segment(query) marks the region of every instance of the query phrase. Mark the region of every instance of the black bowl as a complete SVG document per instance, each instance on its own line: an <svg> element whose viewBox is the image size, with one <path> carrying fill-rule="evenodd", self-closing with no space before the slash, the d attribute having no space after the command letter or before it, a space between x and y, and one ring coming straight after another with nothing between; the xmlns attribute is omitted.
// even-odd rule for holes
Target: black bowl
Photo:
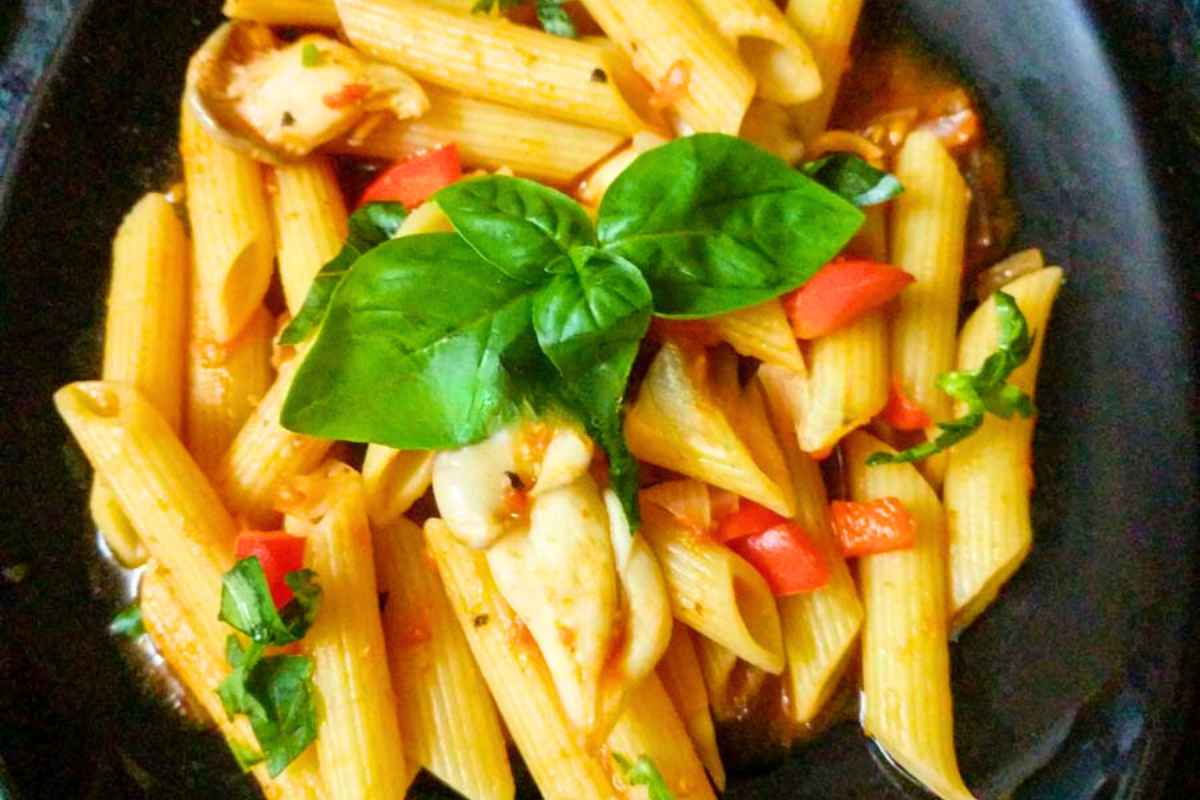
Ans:
<svg viewBox="0 0 1200 800"><path fill-rule="evenodd" d="M1069 275L1047 342L1037 441L1036 547L998 603L954 647L956 726L963 772L981 798L1157 798L1184 727L1194 668L1190 646L1197 558L1194 295L1198 175L1191 163L1200 131L1195 26L1181 3L1059 0L902 0L903 13L922 36L975 82L1009 158L1013 193L1021 214L1019 243L1041 246ZM110 238L125 209L170 174L179 93L186 57L217 21L215 0L85 1L33 103L0 193L0 445L5 469L0 496L0 751L23 798L250 797L254 794L214 736L199 734L144 685L137 663L104 630L116 604L84 510L85 468L49 405L50 393L65 382L93 374ZM897 798L922 794L877 760L853 724L843 724L774 771L733 781L731 798Z"/></svg>

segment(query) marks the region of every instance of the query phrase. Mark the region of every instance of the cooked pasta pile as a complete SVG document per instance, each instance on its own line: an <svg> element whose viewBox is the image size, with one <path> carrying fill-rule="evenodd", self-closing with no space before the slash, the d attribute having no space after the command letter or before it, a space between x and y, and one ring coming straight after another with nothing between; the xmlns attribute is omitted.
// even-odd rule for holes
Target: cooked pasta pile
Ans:
<svg viewBox="0 0 1200 800"><path fill-rule="evenodd" d="M510 740L545 798L707 798L727 786L716 730L773 704L795 732L818 724L841 685L861 681L861 727L899 767L942 799L971 798L955 757L948 640L988 607L1031 549L1033 397L1043 338L1063 272L1026 250L981 273L978 303L960 327L965 261L979 187L968 167L982 137L977 112L961 87L920 101L898 94L861 125L829 128L859 15L857 0L650 0L538 0L225 0L226 23L192 59L180 121L183 187L142 197L116 232L101 379L64 386L54 401L96 471L90 509L115 559L144 569L138 604L146 632L269 798L402 798L421 769L470 800L513 798Z"/></svg>

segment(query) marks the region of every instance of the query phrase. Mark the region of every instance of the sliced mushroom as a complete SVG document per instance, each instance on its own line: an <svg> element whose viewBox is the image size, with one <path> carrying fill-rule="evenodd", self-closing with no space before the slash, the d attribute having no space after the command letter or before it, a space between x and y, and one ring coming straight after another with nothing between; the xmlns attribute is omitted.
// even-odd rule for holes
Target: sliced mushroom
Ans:
<svg viewBox="0 0 1200 800"><path fill-rule="evenodd" d="M430 106L422 88L412 78L398 68L370 60L352 48L326 36L311 33L282 46L265 25L231 21L215 31L193 57L188 72L186 99L203 125L220 141L267 163L278 164L302 158L321 145L372 121L381 112L403 119L422 115Z"/></svg>

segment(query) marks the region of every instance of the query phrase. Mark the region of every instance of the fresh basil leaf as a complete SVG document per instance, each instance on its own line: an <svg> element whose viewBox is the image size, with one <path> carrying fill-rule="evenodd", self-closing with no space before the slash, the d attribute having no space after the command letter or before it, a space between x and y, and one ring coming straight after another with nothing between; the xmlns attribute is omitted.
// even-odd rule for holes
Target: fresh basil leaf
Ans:
<svg viewBox="0 0 1200 800"><path fill-rule="evenodd" d="M241 560L223 577L221 603L219 618L260 645L284 645L301 639L311 625L319 605L320 589L314 582L315 574L310 569L290 573L284 578L296 595L281 612L276 609L262 566L256 555Z"/></svg>
<svg viewBox="0 0 1200 800"><path fill-rule="evenodd" d="M545 31L558 36L568 38L577 38L577 31L572 20L563 7L564 0L536 0L536 12L539 21Z"/></svg>
<svg viewBox="0 0 1200 800"><path fill-rule="evenodd" d="M227 641L227 657L234 669L218 686L217 692L228 715L243 714L247 717L267 763L268 772L274 777L278 775L316 739L317 721L315 698L316 690L312 683L314 667L311 657L283 655L263 657L263 645L254 642L244 650L236 636L231 635Z"/></svg>
<svg viewBox="0 0 1200 800"><path fill-rule="evenodd" d="M142 612L139 605L134 603L119 611L112 619L109 626L109 632L115 635L123 635L135 639L145 634Z"/></svg>
<svg viewBox="0 0 1200 800"><path fill-rule="evenodd" d="M548 267L566 255L572 246L594 244L595 234L591 220L579 204L560 192L532 181L504 176L489 176L456 183L439 191L433 198L450 220L459 234L482 257L511 278L528 283L541 283Z"/></svg>
<svg viewBox="0 0 1200 800"><path fill-rule="evenodd" d="M380 245L361 258L337 292L317 338L298 371L282 410L282 424L290 430L329 439L377 443L405 449L445 449L479 441L516 413L526 386L519 374L537 348L530 315L535 286L516 281L479 256L459 235L445 233L407 236Z"/></svg>
<svg viewBox="0 0 1200 800"><path fill-rule="evenodd" d="M243 772L248 771L255 766L265 760L265 757L259 750L236 739L228 739L227 743L232 754Z"/></svg>
<svg viewBox="0 0 1200 800"><path fill-rule="evenodd" d="M859 156L847 153L836 153L802 165L801 170L822 185L860 207L865 207L889 201L903 192L903 186L895 176L872 166Z"/></svg>
<svg viewBox="0 0 1200 800"><path fill-rule="evenodd" d="M534 298L533 321L539 344L559 373L565 405L583 419L589 433L608 454L611 484L618 495L633 528L637 529L639 518L637 499L637 462L629 452L622 432L622 405L631 367L650 321L652 300L650 289L639 270L623 258L588 247L571 249L572 272L556 275Z"/></svg>
<svg viewBox="0 0 1200 800"><path fill-rule="evenodd" d="M653 291L656 313L666 316L701 317L727 312L771 299L804 283L843 248L864 221L863 212L769 153L743 140L719 134L696 134L643 153L615 180L602 201L597 225L601 246L608 252L623 256L641 269Z"/></svg>
<svg viewBox="0 0 1200 800"><path fill-rule="evenodd" d="M1011 374L1027 360L1033 350L1033 338L1025 318L1013 297L1001 290L994 294L999 331L997 348L977 370L948 372L938 377L937 386L967 407L967 413L952 421L938 423L939 433L934 439L899 453L876 452L866 462L869 466L917 461L948 449L977 431L983 424L986 412L1007 419L1016 414L1028 419L1036 412L1032 399L1017 386L1006 383Z"/></svg>
<svg viewBox="0 0 1200 800"><path fill-rule="evenodd" d="M612 756L622 771L624 780L632 786L643 785L647 787L650 800L675 800L674 795L669 788L664 778L648 755L642 754L636 761L632 761L627 757L613 751Z"/></svg>
<svg viewBox="0 0 1200 800"><path fill-rule="evenodd" d="M343 247L333 259L324 265L315 277L301 309L280 334L279 340L282 345L296 345L305 340L321 323L335 291L348 274L359 257L372 248L394 237L408 213L401 203L381 202L368 204L353 213L348 220L348 237Z"/></svg>

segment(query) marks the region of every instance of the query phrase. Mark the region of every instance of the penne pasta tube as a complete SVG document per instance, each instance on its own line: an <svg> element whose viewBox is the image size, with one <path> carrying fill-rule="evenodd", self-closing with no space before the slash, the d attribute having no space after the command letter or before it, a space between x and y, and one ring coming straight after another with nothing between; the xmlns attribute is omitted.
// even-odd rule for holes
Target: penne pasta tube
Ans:
<svg viewBox="0 0 1200 800"><path fill-rule="evenodd" d="M809 46L772 0L695 0L697 6L736 51L743 62L755 78L757 95L771 102L787 105L792 105L816 98L821 93L822 79Z"/></svg>
<svg viewBox="0 0 1200 800"><path fill-rule="evenodd" d="M625 433L631 452L640 459L734 492L786 516L792 513L790 490L776 483L755 462L753 454L730 424L709 385L707 359L703 352L686 351L675 343L666 343L652 362L636 398L625 419Z"/></svg>
<svg viewBox="0 0 1200 800"><path fill-rule="evenodd" d="M261 166L253 159L214 140L195 117L189 105L185 103L182 115L180 145L186 183L188 215L193 239L195 276L193 304L201 309L214 340L222 344L234 340L258 311L268 288L273 271L274 243Z"/></svg>
<svg viewBox="0 0 1200 800"><path fill-rule="evenodd" d="M270 529L278 526L280 519L280 494L289 479L310 472L320 464L332 445L331 441L298 434L283 428L280 422L280 413L301 359L299 355L282 365L274 383L263 399L254 409L213 471L214 484L232 512L258 529Z"/></svg>
<svg viewBox="0 0 1200 800"><path fill-rule="evenodd" d="M662 0L634 5L616 0L583 0L584 6L608 36L630 56L637 71L652 85L667 93L683 88L682 94L670 105L680 120L694 132L719 132L736 135L755 92L755 80L734 49L713 27L691 0Z"/></svg>
<svg viewBox="0 0 1200 800"><path fill-rule="evenodd" d="M863 432L854 432L844 443L851 497L857 502L889 497L900 500L916 520L916 542L911 548L860 557L858 567L865 617L862 652L863 684L862 728L899 765L943 800L969 800L972 796L959 775L954 746L948 636L948 610L945 527L941 503L921 474L910 463L867 467L866 460L874 451L891 451L886 444Z"/></svg>
<svg viewBox="0 0 1200 800"><path fill-rule="evenodd" d="M657 668L658 675L687 731L693 745L712 781L719 791L725 791L726 776L717 745L714 725L706 685L690 630L680 623L675 623L671 640L667 650Z"/></svg>
<svg viewBox="0 0 1200 800"><path fill-rule="evenodd" d="M375 536L376 560L382 589L387 599L382 617L401 730L409 757L468 800L512 800L514 787L503 731L493 702L445 593L437 572L427 554L421 528L401 516Z"/></svg>
<svg viewBox="0 0 1200 800"><path fill-rule="evenodd" d="M161 414L138 391L129 385L94 381L69 384L55 393L55 406L99 476L110 486L150 555L173 582L178 599L193 613L205 637L223 643L225 636L218 621L222 577L233 565L234 522L207 480Z"/></svg>
<svg viewBox="0 0 1200 800"><path fill-rule="evenodd" d="M274 323L270 314L261 307L235 340L223 344L215 340L200 307L194 304L187 353L188 380L185 401L185 441L196 462L207 472L212 473L246 421L272 385L273 378L271 364Z"/></svg>
<svg viewBox="0 0 1200 800"><path fill-rule="evenodd" d="M496 587L483 553L459 544L442 520L432 519L426 523L425 534L456 616L508 729L543 796L549 800L614 799L620 796L611 782L607 771L593 754L584 749L580 739L558 702L556 689L538 649Z"/></svg>
<svg viewBox="0 0 1200 800"><path fill-rule="evenodd" d="M749 662L770 673L779 674L784 668L782 637L775 601L764 579L754 568L727 547L693 532L664 510L643 502L643 525L639 535L644 535L655 550L665 576L675 618Z"/></svg>
<svg viewBox="0 0 1200 800"><path fill-rule="evenodd" d="M787 0L786 17L808 44L821 78L821 91L818 96L794 108L793 113L805 143L809 144L825 129L837 97L841 79L848 65L850 48L862 6L862 0Z"/></svg>
<svg viewBox="0 0 1200 800"><path fill-rule="evenodd" d="M812 341L809 354L810 370L808 397L800 433L800 446L805 452L820 453L832 447L847 433L867 423L886 406L889 391L887 326L882 311L865 315L850 325Z"/></svg>
<svg viewBox="0 0 1200 800"><path fill-rule="evenodd" d="M645 755L653 762L676 800L699 800L715 798L701 762L688 737L687 731L660 679L652 672L632 693L628 707L610 734L605 746L609 752L633 759ZM628 796L635 796L633 787L625 785Z"/></svg>
<svg viewBox="0 0 1200 800"><path fill-rule="evenodd" d="M229 718L215 689L229 673L229 666L225 660L223 641L208 639L185 605L175 598L167 575L159 569L150 569L142 577L139 599L143 622L158 652L190 694L206 712L230 746L254 749L257 740L246 717ZM271 779L264 763L250 769L267 800L318 800L327 797L314 750L310 748L293 761L279 776Z"/></svg>
<svg viewBox="0 0 1200 800"><path fill-rule="evenodd" d="M185 231L172 206L162 194L146 194L124 218L113 243L113 274L107 302L102 379L133 385L158 409L173 430L179 431L182 404L189 247ZM115 497L102 481L94 482L90 502L93 517L114 555L126 566L135 566L145 561L145 551Z"/></svg>
<svg viewBox="0 0 1200 800"><path fill-rule="evenodd" d="M337 0L338 11L346 33L355 46L372 56L401 66L419 79L477 97L629 135L647 127L617 80L623 70L611 49L599 43L563 38L503 20L471 14L415 0Z"/></svg>
<svg viewBox="0 0 1200 800"><path fill-rule="evenodd" d="M798 162L805 154L805 145L788 110L777 103L758 98L753 101L743 120L739 136L755 144L791 164Z"/></svg>
<svg viewBox="0 0 1200 800"><path fill-rule="evenodd" d="M745 713L765 681L766 672L740 660L733 652L702 635L695 639L698 659L707 689L713 716L719 723L735 720Z"/></svg>
<svg viewBox="0 0 1200 800"><path fill-rule="evenodd" d="M1002 585L1013 575L1028 553L1033 539L1028 498L1032 489L1031 453L1034 420L1015 416L1008 421L988 414L981 429L951 449L943 493L948 522L952 604L956 629L970 624L995 598ZM1050 312L1063 279L1062 269L1050 267L1025 275L1002 288L1015 299L1036 339L1029 359L1011 375L1010 382L1033 397ZM994 298L987 300L972 315L960 333L958 369L977 369L996 348L997 328Z"/></svg>
<svg viewBox="0 0 1200 800"><path fill-rule="evenodd" d="M964 246L969 191L951 155L932 132L916 131L909 136L897 157L895 173L906 189L894 203L891 230L891 262L917 279L901 293L892 323L891 354L893 377L904 395L927 412L935 423L949 419L952 412L950 397L936 386L938 376L954 368ZM932 461L933 472L925 472L939 485L945 459Z"/></svg>
<svg viewBox="0 0 1200 800"><path fill-rule="evenodd" d="M822 554L829 567L830 578L826 585L814 591L777 599L788 663L785 682L790 691L788 709L792 719L799 724L811 724L836 689L852 653L860 631L863 615L854 581L830 528L826 490L819 465L799 449L795 437L789 434L795 429L790 406L785 402L771 405L771 417L792 481L797 502L796 519Z"/></svg>
<svg viewBox="0 0 1200 800"><path fill-rule="evenodd" d="M401 121L387 118L361 140L343 139L330 145L334 151L358 156L397 159L454 142L465 165L487 169L511 168L518 175L561 186L568 184L621 145L626 136L600 127L591 127L469 97L426 84L425 89L431 104L430 110L419 118Z"/></svg>
<svg viewBox="0 0 1200 800"><path fill-rule="evenodd" d="M375 526L382 528L394 524L430 488L435 451L404 451L373 444L368 446L362 468L370 518Z"/></svg>
<svg viewBox="0 0 1200 800"><path fill-rule="evenodd" d="M350 800L378 797L403 797L409 781L384 642L376 585L374 556L361 479L355 471L340 462L330 461L313 474L321 483L322 494L311 498L313 505L298 512L299 519L289 519L288 530L307 531L309 559L322 587L322 607L302 644L315 661L314 680L323 704L316 745L322 773L332 798Z"/></svg>
<svg viewBox="0 0 1200 800"><path fill-rule="evenodd" d="M780 301L776 299L765 303L710 318L706 321L717 335L733 347L739 354L759 359L764 362L785 367L803 375L807 370L796 339Z"/></svg>
<svg viewBox="0 0 1200 800"><path fill-rule="evenodd" d="M325 264L336 256L347 237L347 214L341 191L331 165L326 157L316 156L303 161L276 167L274 173L276 190L272 197L280 279L289 313L294 317L303 305L314 277Z"/></svg>
<svg viewBox="0 0 1200 800"><path fill-rule="evenodd" d="M222 12L229 18L282 26L334 28L338 27L339 21L334 0L225 0Z"/></svg>

